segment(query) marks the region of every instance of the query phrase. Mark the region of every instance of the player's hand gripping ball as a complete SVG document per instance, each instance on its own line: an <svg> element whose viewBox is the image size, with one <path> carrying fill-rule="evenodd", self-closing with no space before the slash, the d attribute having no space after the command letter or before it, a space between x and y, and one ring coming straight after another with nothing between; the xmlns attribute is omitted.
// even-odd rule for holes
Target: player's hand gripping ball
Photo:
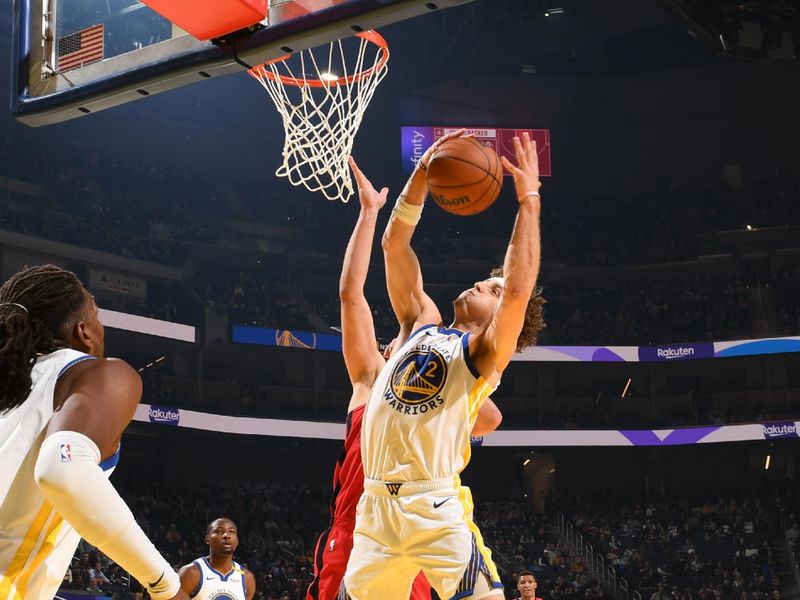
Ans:
<svg viewBox="0 0 800 600"><path fill-rule="evenodd" d="M503 178L503 167L495 151L490 147L482 145L474 137L456 137L441 144L430 159L427 170L427 183L429 192L435 203L448 212L459 215L472 215L486 210L496 199L501 189Z"/></svg>

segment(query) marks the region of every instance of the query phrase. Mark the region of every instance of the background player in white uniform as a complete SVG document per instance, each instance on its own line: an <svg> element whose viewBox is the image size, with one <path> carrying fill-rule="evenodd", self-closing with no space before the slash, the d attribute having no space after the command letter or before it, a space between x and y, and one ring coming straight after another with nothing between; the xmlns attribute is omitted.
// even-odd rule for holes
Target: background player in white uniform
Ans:
<svg viewBox="0 0 800 600"><path fill-rule="evenodd" d="M531 342L542 325L541 312L542 301L534 291L540 261L538 161L535 144L527 137L515 140L518 167L502 160L513 175L520 207L503 267L505 278L495 277L477 283L454 301L455 319L450 328L437 327L442 315L424 291L419 264L409 244L427 192L424 169L436 145L424 155L395 207L384 237L385 262L390 299L401 326L403 346L390 359L374 385L367 409L361 438L366 490L359 504L352 552L345 579L348 594L357 600L388 600L406 598L412 576L421 569L441 598L503 598L498 574L471 518L472 504L468 490L460 486L459 474L470 458L469 432L482 403L495 387L514 353L526 325L525 340Z"/></svg>
<svg viewBox="0 0 800 600"><path fill-rule="evenodd" d="M255 576L232 559L239 542L237 525L229 518L217 518L207 526L206 542L209 547L209 556L196 559L191 563L182 567L179 572L182 589L196 600L252 600L255 593Z"/></svg>
<svg viewBox="0 0 800 600"><path fill-rule="evenodd" d="M118 461L121 434L131 419L142 394L141 380L136 372L123 361L104 358L104 332L94 300L73 273L51 265L26 269L12 276L0 289L0 598L5 600L52 599L63 579L81 536L138 579L154 599L186 599L177 576L137 525L131 512L106 478Z"/></svg>

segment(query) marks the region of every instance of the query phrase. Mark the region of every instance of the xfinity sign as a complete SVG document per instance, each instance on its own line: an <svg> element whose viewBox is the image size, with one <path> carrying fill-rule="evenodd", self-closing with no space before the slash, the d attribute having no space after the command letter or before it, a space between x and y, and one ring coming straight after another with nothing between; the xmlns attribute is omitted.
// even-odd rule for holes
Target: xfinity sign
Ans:
<svg viewBox="0 0 800 600"><path fill-rule="evenodd" d="M162 407L152 405L149 410L149 418L150 422L159 424L177 426L180 420L180 414L178 409Z"/></svg>

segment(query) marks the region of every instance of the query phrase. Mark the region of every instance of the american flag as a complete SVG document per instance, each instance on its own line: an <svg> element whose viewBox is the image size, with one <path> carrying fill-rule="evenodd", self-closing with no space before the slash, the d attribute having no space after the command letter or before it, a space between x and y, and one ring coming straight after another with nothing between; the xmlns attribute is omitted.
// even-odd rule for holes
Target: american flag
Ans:
<svg viewBox="0 0 800 600"><path fill-rule="evenodd" d="M104 55L104 24L98 24L63 37L58 40L58 70L62 72L102 60Z"/></svg>

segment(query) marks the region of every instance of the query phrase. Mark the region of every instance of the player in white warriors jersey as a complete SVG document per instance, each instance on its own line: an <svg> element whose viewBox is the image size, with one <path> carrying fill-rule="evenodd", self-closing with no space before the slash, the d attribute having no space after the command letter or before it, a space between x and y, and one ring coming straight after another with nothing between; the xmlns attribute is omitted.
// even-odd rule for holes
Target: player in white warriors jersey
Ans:
<svg viewBox="0 0 800 600"><path fill-rule="evenodd" d="M361 445L366 488L358 506L353 549L345 577L346 592L355 600L406 600L413 576L421 569L442 600L504 598L497 571L472 519L472 501L468 489L461 486L459 475L470 459L469 433L482 403L496 387L515 350L532 343L542 326L542 299L535 289L540 260L539 223L540 207L538 161L535 143L527 135L515 140L517 167L504 158L503 164L513 175L520 206L501 274L477 283L454 300L455 320L449 328L440 327L441 314L424 291L419 263L409 244L426 196L426 163L442 140L426 152L397 202L383 239L389 296L401 327L400 349L391 357L372 389L364 419Z"/></svg>
<svg viewBox="0 0 800 600"><path fill-rule="evenodd" d="M255 576L232 559L238 545L238 528L232 520L224 517L213 520L207 527L206 542L209 547L209 556L196 559L191 563L182 567L179 572L182 589L194 600L252 600L255 593Z"/></svg>
<svg viewBox="0 0 800 600"><path fill-rule="evenodd" d="M12 276L0 289L0 597L4 600L51 600L58 589L82 535L139 580L155 600L187 600L176 574L138 526L131 512L107 478L118 461L121 435L133 416L142 391L139 375L123 361L104 358L104 332L94 300L73 273L51 265L28 268Z"/></svg>

